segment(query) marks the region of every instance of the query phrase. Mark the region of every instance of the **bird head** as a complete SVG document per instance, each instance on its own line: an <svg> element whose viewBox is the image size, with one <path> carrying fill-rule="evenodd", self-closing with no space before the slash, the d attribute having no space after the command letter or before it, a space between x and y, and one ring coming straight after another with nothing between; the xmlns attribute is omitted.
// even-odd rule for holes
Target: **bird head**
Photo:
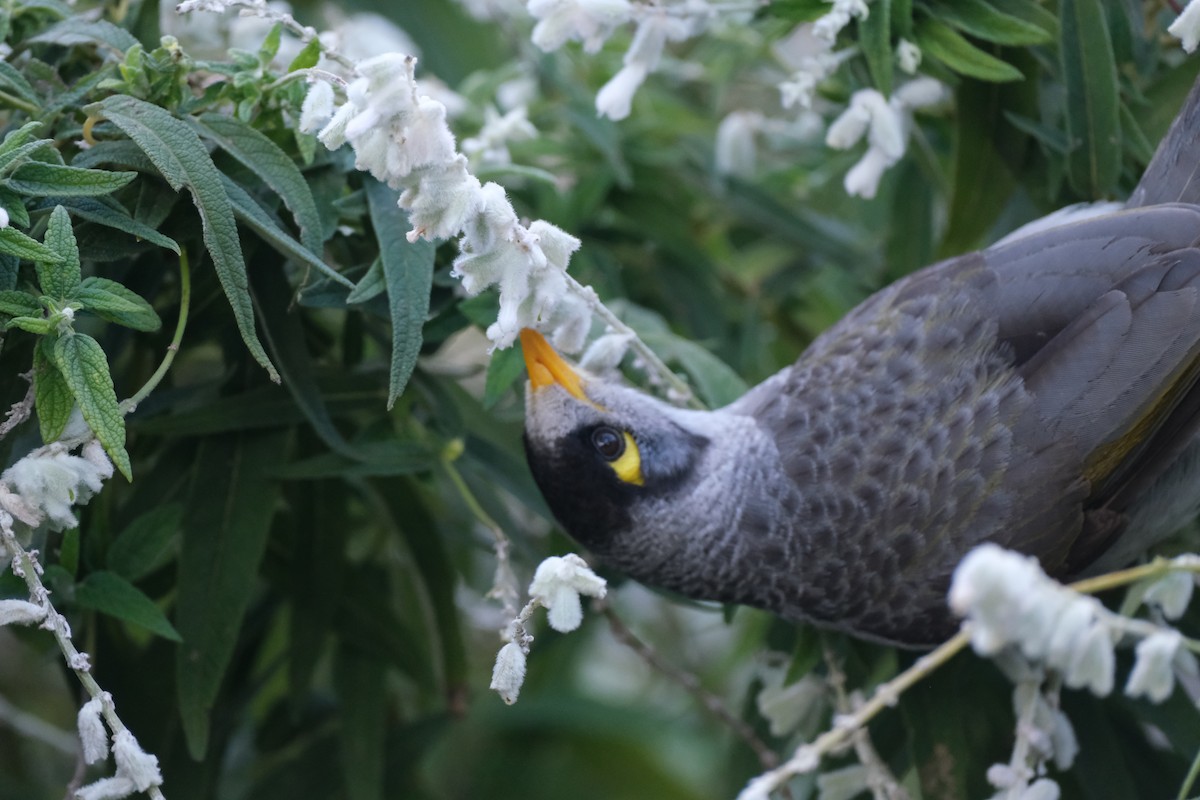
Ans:
<svg viewBox="0 0 1200 800"><path fill-rule="evenodd" d="M698 492L711 443L705 432L705 412L679 410L632 388L598 378L567 364L538 332L527 329L520 336L529 378L526 396L525 446L531 471L552 512L571 536L604 559L637 577L678 550L682 533L692 524L689 497Z"/></svg>

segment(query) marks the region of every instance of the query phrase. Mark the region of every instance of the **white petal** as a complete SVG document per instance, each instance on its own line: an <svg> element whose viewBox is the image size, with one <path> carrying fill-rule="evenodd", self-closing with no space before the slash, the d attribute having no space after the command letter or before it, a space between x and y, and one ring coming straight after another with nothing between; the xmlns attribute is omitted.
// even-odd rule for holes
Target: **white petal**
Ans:
<svg viewBox="0 0 1200 800"><path fill-rule="evenodd" d="M605 84L597 95L595 103L598 115L607 117L613 120L625 119L630 113L633 96L644 81L647 74L646 68L639 65L627 65Z"/></svg>
<svg viewBox="0 0 1200 800"><path fill-rule="evenodd" d="M1195 583L1192 574L1185 572L1172 572L1150 585L1145 592L1143 599L1145 603L1157 605L1167 619L1178 619L1186 610L1189 605Z"/></svg>
<svg viewBox="0 0 1200 800"><path fill-rule="evenodd" d="M309 88L301 107L299 127L302 132L311 133L325 125L334 112L334 90L331 84L322 80L317 80Z"/></svg>
<svg viewBox="0 0 1200 800"><path fill-rule="evenodd" d="M16 624L25 625L33 625L42 622L46 616L46 610L44 606L24 600L16 599L0 600L0 626Z"/></svg>
<svg viewBox="0 0 1200 800"><path fill-rule="evenodd" d="M130 779L139 791L145 791L151 787L161 785L162 780L157 757L144 751L130 731L126 730L115 734L113 742L113 755L117 765L118 773Z"/></svg>
<svg viewBox="0 0 1200 800"><path fill-rule="evenodd" d="M94 764L107 758L109 747L108 733L102 720L102 702L100 697L94 697L81 707L77 717L77 726L81 742L85 764Z"/></svg>
<svg viewBox="0 0 1200 800"><path fill-rule="evenodd" d="M1182 634L1172 629L1167 629L1152 634L1138 643L1136 650L1136 661L1125 687L1125 693L1131 697L1144 696L1156 703L1161 702L1169 697L1174 688L1174 674L1173 663L1175 655L1182 642Z"/></svg>
<svg viewBox="0 0 1200 800"><path fill-rule="evenodd" d="M547 607L549 624L554 630L564 633L575 630L582 624L582 608L579 593L569 586L565 585L558 585L542 600Z"/></svg>
<svg viewBox="0 0 1200 800"><path fill-rule="evenodd" d="M513 642L509 642L502 647L498 653L493 672L490 688L498 692L505 703L510 705L516 702L526 674L526 657L520 646Z"/></svg>
<svg viewBox="0 0 1200 800"><path fill-rule="evenodd" d="M1190 0L1187 6L1168 28L1168 33L1180 39L1182 48L1188 53L1194 52L1200 43L1200 0Z"/></svg>

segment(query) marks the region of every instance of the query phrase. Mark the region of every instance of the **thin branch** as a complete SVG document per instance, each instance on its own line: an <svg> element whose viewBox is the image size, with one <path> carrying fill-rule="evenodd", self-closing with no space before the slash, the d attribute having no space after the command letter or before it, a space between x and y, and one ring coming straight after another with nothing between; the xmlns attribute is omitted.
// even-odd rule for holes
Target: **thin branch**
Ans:
<svg viewBox="0 0 1200 800"><path fill-rule="evenodd" d="M146 398L159 384L171 366L178 351L186 328L190 306L191 285L190 280L190 267L186 249L182 249L179 256L180 270L180 300L179 315L175 332L162 361L157 369L136 394L121 403L121 408L124 414L132 413L140 402Z"/></svg>
<svg viewBox="0 0 1200 800"><path fill-rule="evenodd" d="M10 408L6 414L4 422L0 424L0 438L2 438L31 416L36 401L36 390L33 380L33 371L31 370L18 376L29 382L29 387L24 398Z"/></svg>
<svg viewBox="0 0 1200 800"><path fill-rule="evenodd" d="M648 644L639 639L624 623L608 603L602 600L593 601L593 607L601 611L607 619L614 638L632 650L654 669L678 684L696 699L711 714L729 728L751 748L758 758L764 769L772 769L778 765L778 756L755 732L747 723L729 710L722 699L703 687L698 677L667 662Z"/></svg>

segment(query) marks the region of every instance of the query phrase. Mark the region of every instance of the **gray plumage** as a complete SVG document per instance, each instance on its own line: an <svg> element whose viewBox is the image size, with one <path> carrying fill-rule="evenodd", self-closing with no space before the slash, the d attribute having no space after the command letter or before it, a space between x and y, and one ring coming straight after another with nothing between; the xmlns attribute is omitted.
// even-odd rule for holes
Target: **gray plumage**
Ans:
<svg viewBox="0 0 1200 800"><path fill-rule="evenodd" d="M1160 535L1169 534L1200 509L1200 449L1196 437L1200 399L1200 180L1200 90L1195 89L1125 210L1050 227L923 269L872 296L812 343L796 363L717 412L681 411L624 386L584 378L585 403L556 385L528 391L526 437L530 468L564 528L597 554L639 580L693 597L746 604L876 639L918 645L933 644L953 629L944 596L953 569L966 552L985 540L1037 556L1049 573L1064 578L1119 565ZM635 486L618 478L586 439L600 425L631 433L640 454L645 483Z"/></svg>

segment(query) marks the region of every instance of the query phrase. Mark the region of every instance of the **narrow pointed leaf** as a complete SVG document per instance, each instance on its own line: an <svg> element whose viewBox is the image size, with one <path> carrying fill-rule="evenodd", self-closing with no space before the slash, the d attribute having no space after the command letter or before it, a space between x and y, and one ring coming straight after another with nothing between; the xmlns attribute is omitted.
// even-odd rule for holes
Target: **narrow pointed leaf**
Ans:
<svg viewBox="0 0 1200 800"><path fill-rule="evenodd" d="M61 206L57 206L50 216L45 236L45 244L58 256L58 260L53 262L37 261L36 266L41 289L44 293L55 298L67 298L79 285L81 272L79 251L68 212Z"/></svg>
<svg viewBox="0 0 1200 800"><path fill-rule="evenodd" d="M335 671L335 684L341 701L342 717L340 748L346 793L349 800L384 800L383 784L385 761L386 706L379 698L386 694L386 664L381 659L344 647L338 656Z"/></svg>
<svg viewBox="0 0 1200 800"><path fill-rule="evenodd" d="M352 290L346 297L345 302L349 304L364 303L372 299L385 291L387 287L384 273L382 259L376 259Z"/></svg>
<svg viewBox="0 0 1200 800"><path fill-rule="evenodd" d="M62 204L66 206L74 216L94 223L119 230L179 254L181 249L176 241L153 228L135 219L120 205L108 199L85 198L64 199Z"/></svg>
<svg viewBox="0 0 1200 800"><path fill-rule="evenodd" d="M128 480L132 480L132 470L128 454L125 449L125 429L124 418L119 408L105 354L96 340L86 334L76 332L59 337L54 347L53 359L81 410L84 418L116 466Z"/></svg>
<svg viewBox="0 0 1200 800"><path fill-rule="evenodd" d="M1119 86L1116 66L1102 2L1098 0L1061 0L1061 28L1060 49L1065 87L1068 142L1067 175L1076 192L1090 198L1100 198L1115 189L1121 166L1121 139L1119 113Z"/></svg>
<svg viewBox="0 0 1200 800"><path fill-rule="evenodd" d="M7 188L21 194L39 197L52 196L92 196L109 194L126 185L136 177L137 172L92 169L30 161L17 168L6 181Z"/></svg>
<svg viewBox="0 0 1200 800"><path fill-rule="evenodd" d="M274 142L256 129L235 117L208 112L193 122L203 136L217 144L256 175L281 198L293 215L300 230L300 242L316 255L323 247L321 219L309 185L293 160Z"/></svg>
<svg viewBox="0 0 1200 800"><path fill-rule="evenodd" d="M943 63L955 72L989 82L1004 82L1021 80L1024 76L1016 67L982 50L963 37L960 33L939 20L925 17L917 26L915 32L917 43L925 53Z"/></svg>
<svg viewBox="0 0 1200 800"><path fill-rule="evenodd" d="M142 578L161 566L168 559L172 544L180 530L184 509L178 502L158 506L139 516L116 536L106 554L106 565L108 569L132 581Z"/></svg>
<svg viewBox="0 0 1200 800"><path fill-rule="evenodd" d="M109 321L140 331L153 331L161 328L161 321L158 315L146 300L121 284L108 279L92 276L82 281L72 294L72 298L83 304L84 308Z"/></svg>
<svg viewBox="0 0 1200 800"><path fill-rule="evenodd" d="M1004 45L1023 46L1049 43L1053 38L1052 32L1038 25L1007 13L995 7L986 0L942 0L934 4L933 8L939 19L964 32L980 39Z"/></svg>
<svg viewBox="0 0 1200 800"><path fill-rule="evenodd" d="M34 349L33 374L35 394L35 404L42 440L47 443L55 441L59 438L65 428L75 404L75 400L62 374L53 362L53 350L54 342L51 337L43 337Z"/></svg>
<svg viewBox="0 0 1200 800"><path fill-rule="evenodd" d="M392 326L392 355L389 379L389 396L387 407L391 408L404 389L415 365L422 344L422 330L428 312L435 246L423 238L412 244L404 237L408 226L407 215L397 207L398 194L384 184L371 180L366 183L372 225L378 242L385 275Z"/></svg>
<svg viewBox="0 0 1200 800"><path fill-rule="evenodd" d="M6 61L0 61L0 89L6 90L26 101L37 105L41 105L41 99L22 73Z"/></svg>
<svg viewBox="0 0 1200 800"><path fill-rule="evenodd" d="M58 263L63 259L47 246L11 227L0 228L0 253L8 254L17 258L37 262Z"/></svg>
<svg viewBox="0 0 1200 800"><path fill-rule="evenodd" d="M196 134L188 125L161 108L133 97L117 95L88 107L90 111L103 115L116 125L140 147L174 188L186 187L191 194L202 221L203 237L232 310L243 340L253 358L267 370L272 380L279 381L279 376L266 354L255 330L253 305L249 295L245 264L232 208L219 172Z"/></svg>
<svg viewBox="0 0 1200 800"><path fill-rule="evenodd" d="M35 316L42 312L42 307L37 298L27 292L16 290L2 290L0 294L0 314L11 316Z"/></svg>
<svg viewBox="0 0 1200 800"><path fill-rule="evenodd" d="M98 44L106 46L122 56L126 50L138 44L136 38L126 30L106 20L88 20L81 17L71 17L52 26L35 36L31 37L28 41L68 46L79 44Z"/></svg>
<svg viewBox="0 0 1200 800"><path fill-rule="evenodd" d="M76 586L75 601L81 607L92 609L142 627L164 638L177 642L182 641L178 631L173 627L157 604L126 579L112 572L98 571L90 574Z"/></svg>
<svg viewBox="0 0 1200 800"><path fill-rule="evenodd" d="M183 529L175 623L183 641L176 660L176 681L182 725L191 756L201 760L208 750L209 720L223 678L231 660L245 611L254 593L259 564L264 553L279 487L268 475L270 468L282 459L287 441L286 432L274 431L205 438L199 449Z"/></svg>

